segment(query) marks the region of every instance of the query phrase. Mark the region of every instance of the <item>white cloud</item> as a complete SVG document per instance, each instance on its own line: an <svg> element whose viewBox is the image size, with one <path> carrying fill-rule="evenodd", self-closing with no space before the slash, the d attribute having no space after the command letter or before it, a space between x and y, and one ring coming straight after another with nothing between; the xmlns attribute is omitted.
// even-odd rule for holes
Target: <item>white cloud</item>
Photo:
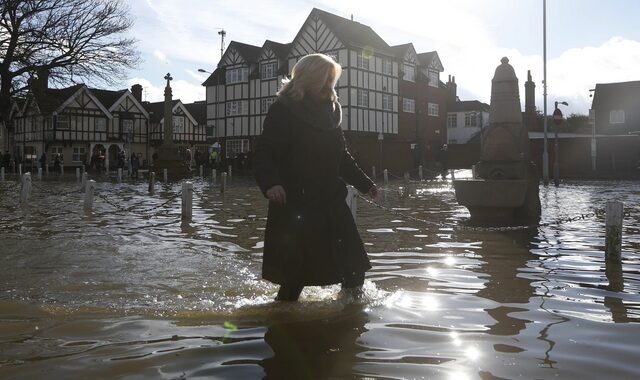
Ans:
<svg viewBox="0 0 640 380"><path fill-rule="evenodd" d="M166 54L159 50L155 50L153 53L156 58L161 62L166 64L170 63L168 59L167 58Z"/></svg>

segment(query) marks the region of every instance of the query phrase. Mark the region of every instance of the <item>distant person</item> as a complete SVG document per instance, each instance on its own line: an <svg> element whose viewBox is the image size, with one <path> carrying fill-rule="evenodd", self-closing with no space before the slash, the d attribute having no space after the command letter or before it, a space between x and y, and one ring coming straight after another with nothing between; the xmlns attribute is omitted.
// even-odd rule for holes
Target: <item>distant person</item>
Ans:
<svg viewBox="0 0 640 380"><path fill-rule="evenodd" d="M132 171L131 176L136 179L138 179L138 175L140 166L140 161L138 155L132 153L131 159L131 163Z"/></svg>
<svg viewBox="0 0 640 380"><path fill-rule="evenodd" d="M276 102L269 108L255 152L254 173L263 195L269 199L268 217L266 226L262 270L262 277L280 286L276 300L285 301L297 301L304 286L320 286L341 283L346 293L361 294L366 271L372 268L352 215L345 201L347 192L346 183L354 185L360 192L367 193L374 199L378 193L378 187L357 165L346 147L341 125L342 112L334 87L342 71L341 66L325 54L310 54L298 61L293 68L291 80L285 80Z"/></svg>
<svg viewBox="0 0 640 380"><path fill-rule="evenodd" d="M59 173L61 172L61 165L62 163L60 154L59 153L55 155L54 160L54 164L53 166L54 172Z"/></svg>
<svg viewBox="0 0 640 380"><path fill-rule="evenodd" d="M43 152L39 160L40 164L40 166L43 172L47 171L46 170L47 162L47 158L45 152Z"/></svg>

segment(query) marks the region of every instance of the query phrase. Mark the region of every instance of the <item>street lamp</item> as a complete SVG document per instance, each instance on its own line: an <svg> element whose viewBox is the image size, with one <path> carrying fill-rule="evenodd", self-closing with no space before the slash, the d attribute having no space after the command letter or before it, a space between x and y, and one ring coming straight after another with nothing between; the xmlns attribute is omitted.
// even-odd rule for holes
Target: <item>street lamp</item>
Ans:
<svg viewBox="0 0 640 380"><path fill-rule="evenodd" d="M554 183L556 187L559 187L559 170L558 155L559 157L558 150L558 130L559 126L562 122L562 113L558 107L559 104L563 105L568 106L568 103L564 101L561 102L555 101L555 107L553 116L555 125L554 129L555 133L554 152Z"/></svg>
<svg viewBox="0 0 640 380"><path fill-rule="evenodd" d="M212 73L208 71L201 68L200 68L196 71L203 73L207 73L211 74Z"/></svg>

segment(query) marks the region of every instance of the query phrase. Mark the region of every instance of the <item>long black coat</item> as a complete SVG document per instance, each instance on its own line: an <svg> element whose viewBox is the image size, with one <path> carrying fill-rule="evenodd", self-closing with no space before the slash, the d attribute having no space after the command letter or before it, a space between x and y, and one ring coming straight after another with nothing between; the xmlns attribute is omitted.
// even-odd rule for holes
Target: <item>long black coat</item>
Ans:
<svg viewBox="0 0 640 380"><path fill-rule="evenodd" d="M368 192L374 184L357 165L346 148L341 127L319 128L317 122L286 102L278 100L270 108L263 124L263 132L259 139L254 158L256 179L263 194L274 185L282 185L286 193L286 204L270 202L265 236L262 277L277 284L324 285L342 282L347 273L362 273L371 267L352 215L345 201L347 191L345 181L361 192Z"/></svg>

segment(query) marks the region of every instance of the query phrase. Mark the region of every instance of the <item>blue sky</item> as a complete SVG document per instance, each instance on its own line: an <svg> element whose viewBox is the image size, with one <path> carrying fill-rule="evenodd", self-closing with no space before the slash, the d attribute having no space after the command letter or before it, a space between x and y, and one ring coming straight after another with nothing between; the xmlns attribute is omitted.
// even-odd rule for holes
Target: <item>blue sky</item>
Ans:
<svg viewBox="0 0 640 380"><path fill-rule="evenodd" d="M508 56L520 81L522 102L527 70L531 70L536 86L536 106L542 111L543 47L542 9L543 0L478 0L366 1L324 0L306 1L244 0L241 7L239 1L175 0L134 0L129 3L135 24L131 34L138 39L143 61L120 86L129 87L135 83L143 84L145 100L162 101L165 74L170 71L173 77L173 95L185 102L205 99L205 92L201 84L207 76L197 72L198 67L212 71L220 58L220 27L227 32L225 46L232 40L260 46L268 39L284 43L291 42L314 6L368 25L391 45L412 42L418 53L437 50L445 69L441 77L445 82L448 75L455 75L460 99L489 102L491 77L502 56ZM547 57L548 109L556 100L570 102L564 113L587 114L591 103L588 90L598 83L640 80L640 30L636 20L640 12L640 0L547 0Z"/></svg>

